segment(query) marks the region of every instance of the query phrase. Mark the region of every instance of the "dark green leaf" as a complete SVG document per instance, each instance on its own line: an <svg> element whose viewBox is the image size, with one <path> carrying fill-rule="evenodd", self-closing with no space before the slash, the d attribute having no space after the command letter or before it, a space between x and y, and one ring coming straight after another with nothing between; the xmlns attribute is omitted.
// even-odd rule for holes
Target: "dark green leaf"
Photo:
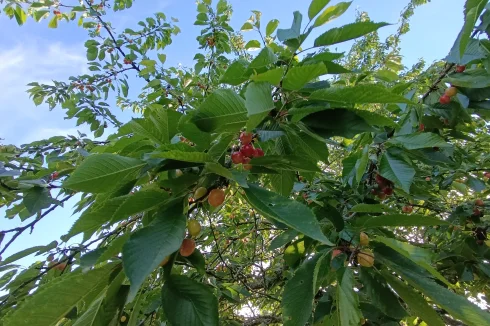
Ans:
<svg viewBox="0 0 490 326"><path fill-rule="evenodd" d="M409 215L403 214L388 214L390 215L370 216L360 217L355 220L355 225L362 228L370 228L390 226L427 226L444 225L448 225L449 223L431 216L429 216L414 214Z"/></svg>
<svg viewBox="0 0 490 326"><path fill-rule="evenodd" d="M359 309L359 301L357 293L354 290L354 277L351 268L342 268L337 271L337 283L336 291L337 313L338 311L340 325L352 326L359 325L362 317L362 315Z"/></svg>
<svg viewBox="0 0 490 326"><path fill-rule="evenodd" d="M350 24L337 28L333 28L321 35L316 39L314 43L315 47L332 45L354 39L365 35L375 31L380 28L389 25L388 23L377 23L366 21L368 22L359 22Z"/></svg>
<svg viewBox="0 0 490 326"><path fill-rule="evenodd" d="M310 99L329 101L344 103L357 103L361 104L368 103L400 103L415 104L401 95L392 93L387 89L378 85L371 85L361 84L356 86L344 87L331 87L313 92Z"/></svg>
<svg viewBox="0 0 490 326"><path fill-rule="evenodd" d="M299 37L301 33L302 14L298 11L293 12L294 17L293 22L291 28L287 29L278 29L277 34L277 36L278 40L282 42L290 39L294 39Z"/></svg>
<svg viewBox="0 0 490 326"><path fill-rule="evenodd" d="M327 73L327 69L323 63L314 64L294 67L289 70L285 77L283 81L283 88L293 90L298 90L302 88L310 81L318 77Z"/></svg>

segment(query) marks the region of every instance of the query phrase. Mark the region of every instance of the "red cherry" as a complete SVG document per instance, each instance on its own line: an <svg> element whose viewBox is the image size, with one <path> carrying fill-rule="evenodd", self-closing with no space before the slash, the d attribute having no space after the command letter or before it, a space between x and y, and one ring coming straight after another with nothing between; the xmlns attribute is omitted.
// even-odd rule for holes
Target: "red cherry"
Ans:
<svg viewBox="0 0 490 326"><path fill-rule="evenodd" d="M475 205L478 206L485 206L485 204L483 200L482 199L478 199L475 201Z"/></svg>
<svg viewBox="0 0 490 326"><path fill-rule="evenodd" d="M54 180L58 178L59 177L59 173L56 171L52 173L51 178Z"/></svg>
<svg viewBox="0 0 490 326"><path fill-rule="evenodd" d="M430 177L426 177L425 180L426 181L428 182L432 180L431 179Z"/></svg>
<svg viewBox="0 0 490 326"><path fill-rule="evenodd" d="M252 133L248 132L242 132L240 135L240 141L242 145L246 145L251 143L253 138L253 137Z"/></svg>
<svg viewBox="0 0 490 326"><path fill-rule="evenodd" d="M384 188L383 190L384 194L388 195L386 196L391 196L393 193L393 188L391 188L387 187L389 188Z"/></svg>
<svg viewBox="0 0 490 326"><path fill-rule="evenodd" d="M380 175L378 173L375 178L376 183L378 183L378 184L381 188L385 187L388 183L388 180Z"/></svg>
<svg viewBox="0 0 490 326"><path fill-rule="evenodd" d="M457 73L461 73L465 71L466 70L466 66L462 65L458 65L457 67L456 65L456 71Z"/></svg>
<svg viewBox="0 0 490 326"><path fill-rule="evenodd" d="M417 130L421 131L424 131L425 129L425 125L422 123L419 124L419 129Z"/></svg>
<svg viewBox="0 0 490 326"><path fill-rule="evenodd" d="M386 199L387 195L383 192L382 192L378 194L379 199L383 200Z"/></svg>
<svg viewBox="0 0 490 326"><path fill-rule="evenodd" d="M450 103L451 102L451 98L447 95L442 95L439 100L440 104L441 104L445 105Z"/></svg>
<svg viewBox="0 0 490 326"><path fill-rule="evenodd" d="M240 150L243 155L247 157L253 157L255 150L252 144L246 144L248 145L243 145Z"/></svg>
<svg viewBox="0 0 490 326"><path fill-rule="evenodd" d="M262 149L260 148L256 148L254 153L254 157L263 157L264 155L264 153Z"/></svg>
<svg viewBox="0 0 490 326"><path fill-rule="evenodd" d="M481 211L477 208L474 208L473 212L473 216L478 217L482 216L481 215Z"/></svg>
<svg viewBox="0 0 490 326"><path fill-rule="evenodd" d="M243 154L241 152L237 151L238 152L233 152L231 156L232 161L234 164L238 164L243 163L243 158L244 160Z"/></svg>

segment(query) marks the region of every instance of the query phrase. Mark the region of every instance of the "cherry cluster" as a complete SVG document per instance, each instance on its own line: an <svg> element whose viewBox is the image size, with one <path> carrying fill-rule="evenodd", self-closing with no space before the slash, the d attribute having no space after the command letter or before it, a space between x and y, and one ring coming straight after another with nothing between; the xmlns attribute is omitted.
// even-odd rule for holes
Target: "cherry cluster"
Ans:
<svg viewBox="0 0 490 326"><path fill-rule="evenodd" d="M456 87L451 86L445 90L445 93L440 97L439 102L444 105L448 104L451 102L451 98L455 96L456 95L458 91ZM458 73L462 73L466 70L466 66L462 65L457 65L455 69L455 72Z"/></svg>
<svg viewBox="0 0 490 326"><path fill-rule="evenodd" d="M377 183L377 187L372 189L371 192L374 196L378 196L381 200L384 200L387 196L391 196L393 193L394 189L394 185L392 182L378 174L376 174L375 181Z"/></svg>
<svg viewBox="0 0 490 326"><path fill-rule="evenodd" d="M251 158L264 156L263 150L259 148L254 148L253 143L252 145L253 134L249 132L242 132L239 137L241 145L240 150L236 151L231 154L231 159L234 164L243 164L243 168L246 170L250 170L252 167L249 163Z"/></svg>

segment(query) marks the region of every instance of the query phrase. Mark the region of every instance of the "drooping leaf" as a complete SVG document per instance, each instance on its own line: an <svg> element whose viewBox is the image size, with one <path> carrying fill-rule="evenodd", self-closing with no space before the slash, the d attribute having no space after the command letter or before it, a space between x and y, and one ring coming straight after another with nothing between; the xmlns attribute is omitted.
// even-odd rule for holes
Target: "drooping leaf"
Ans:
<svg viewBox="0 0 490 326"><path fill-rule="evenodd" d="M64 188L87 192L98 193L107 192L117 188L117 186L132 180L136 179L138 175L145 163L140 160L111 154L95 154L87 157L82 163L63 184Z"/></svg>
<svg viewBox="0 0 490 326"><path fill-rule="evenodd" d="M61 318L71 311L73 307L87 299L94 299L109 283L111 274L121 266L118 264L110 264L98 269L92 270L84 274L78 273L68 276L57 282L50 283L43 286L31 296L27 298L21 306L3 320L6 325L31 326L37 326L56 325Z"/></svg>
<svg viewBox="0 0 490 326"><path fill-rule="evenodd" d="M382 27L389 25L388 23L360 22L348 24L338 28L333 28L321 35L315 40L314 45L316 47L323 46L327 46L343 42L357 38L373 32Z"/></svg>
<svg viewBox="0 0 490 326"><path fill-rule="evenodd" d="M171 209L160 212L153 222L148 226L133 233L130 238L125 244L123 248L123 264L125 272L129 279L131 284L131 288L128 300L133 300L139 289L149 274L157 268L163 259L179 249L184 238L186 223L186 219L182 212L182 208L178 206Z"/></svg>
<svg viewBox="0 0 490 326"><path fill-rule="evenodd" d="M281 195L285 197L289 196L293 188L296 176L294 172L292 171L280 170L278 174L270 175L271 185L274 190Z"/></svg>
<svg viewBox="0 0 490 326"><path fill-rule="evenodd" d="M325 254L316 254L315 256L302 264L296 271L293 277L286 283L281 303L283 321L284 325L293 326L301 326L305 325L311 315L313 304L313 300L316 293L316 283L318 271L317 266L325 258Z"/></svg>
<svg viewBox="0 0 490 326"><path fill-rule="evenodd" d="M294 39L299 37L301 33L302 14L298 11L296 11L292 14L294 15L293 22L291 28L287 29L278 29L277 34L277 36L278 40L282 42L290 39Z"/></svg>
<svg viewBox="0 0 490 326"><path fill-rule="evenodd" d="M362 315L359 309L359 301L357 293L354 290L354 277L351 268L342 268L337 271L337 281L336 294L337 310L339 319L338 321L339 325L346 325L350 326L359 325Z"/></svg>
<svg viewBox="0 0 490 326"><path fill-rule="evenodd" d="M20 251L0 261L0 266L4 266L23 258L27 256L45 249L48 246L33 246L35 247L28 248Z"/></svg>
<svg viewBox="0 0 490 326"><path fill-rule="evenodd" d="M396 136L389 140L389 142L394 144L403 146L407 149L412 150L426 148L432 148L436 147L443 148L449 148L453 146L448 143L441 137L433 133L415 133L411 134Z"/></svg>
<svg viewBox="0 0 490 326"><path fill-rule="evenodd" d="M193 280L185 276L179 275L171 275L165 283L162 290L162 298L163 308L170 322L174 325L205 326L217 326L219 323L218 308L218 301L209 287L202 283Z"/></svg>
<svg viewBox="0 0 490 326"><path fill-rule="evenodd" d="M245 106L245 101L237 94L231 90L223 90L214 91L210 96L208 96L197 111L192 120L200 129L207 132L222 131L238 131L247 122L247 110Z"/></svg>
<svg viewBox="0 0 490 326"><path fill-rule="evenodd" d="M39 187L35 187L30 189L24 194L23 203L26 208L29 212L34 213L38 212L43 209L49 208L54 201L51 197L48 189Z"/></svg>
<svg viewBox="0 0 490 326"><path fill-rule="evenodd" d="M409 193L412 182L415 175L415 169L405 160L401 158L394 155L387 151L382 156L379 165L379 174L383 177L391 181L398 187L402 188L405 192Z"/></svg>
<svg viewBox="0 0 490 326"><path fill-rule="evenodd" d="M297 202L281 196L256 185L249 184L249 188L244 189L248 202L256 209L267 217L285 224L294 229L310 237L328 245L333 245L323 234L315 216L307 207Z"/></svg>
<svg viewBox="0 0 490 326"><path fill-rule="evenodd" d="M264 47L260 52L252 61L247 68L252 69L259 69L265 67L274 63L277 61L277 57L274 53L269 47Z"/></svg>
<svg viewBox="0 0 490 326"><path fill-rule="evenodd" d="M357 103L361 104L368 103L401 103L414 104L413 102L401 95L392 93L387 89L382 86L370 84L371 85L361 84L360 85L345 87L341 86L328 88L316 91L312 93L310 99L330 101L344 103Z"/></svg>
<svg viewBox="0 0 490 326"><path fill-rule="evenodd" d="M272 240L269 246L268 250L274 250L280 248L284 246L298 236L298 232L295 230L291 229L282 233Z"/></svg>
<svg viewBox="0 0 490 326"><path fill-rule="evenodd" d="M245 74L248 68L248 61L241 59L232 63L227 69L219 82L236 86L246 81L249 78Z"/></svg>
<svg viewBox="0 0 490 326"><path fill-rule="evenodd" d="M245 104L248 114L249 120L247 123L247 130L253 130L268 114L274 108L274 104L272 98L272 89L270 84L266 83L258 83L252 82L247 86L245 94Z"/></svg>
<svg viewBox="0 0 490 326"><path fill-rule="evenodd" d="M251 76L250 79L256 82L267 82L273 85L278 85L280 82L283 76L284 72L284 67L279 67L272 69L260 74L254 75Z"/></svg>
<svg viewBox="0 0 490 326"><path fill-rule="evenodd" d="M266 36L271 36L274 31L276 30L279 25L279 21L276 19L271 19L273 20L269 21L266 27Z"/></svg>

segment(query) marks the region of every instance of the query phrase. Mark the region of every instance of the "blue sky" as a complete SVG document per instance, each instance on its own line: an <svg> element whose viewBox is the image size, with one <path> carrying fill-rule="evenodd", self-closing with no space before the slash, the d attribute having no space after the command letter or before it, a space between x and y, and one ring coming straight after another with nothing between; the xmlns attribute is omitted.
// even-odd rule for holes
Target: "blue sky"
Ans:
<svg viewBox="0 0 490 326"><path fill-rule="evenodd" d="M88 34L74 23L60 23L57 29L49 29L46 21L36 23L30 20L25 26L18 27L16 22L0 15L0 94L0 138L4 138L4 143L20 144L56 135L76 134L77 129L85 133L88 129L84 126L76 128L75 121L65 120L60 108L50 111L44 105L36 107L25 92L27 83L34 81L48 83L52 80L65 80L70 76L87 72L84 43ZM463 0L432 0L429 4L419 7L411 21L411 31L403 37L401 45L404 65L410 66L423 56L428 63L443 58L447 54L463 23ZM178 65L193 66L193 58L197 48L196 36L201 32L199 26L192 26L196 15L195 2L191 0L166 0L152 1L136 0L132 9L112 15L113 26L119 29L136 26L137 22L160 10L170 17L178 18L182 33L175 37L173 42L164 52L167 56L166 66ZM281 29L290 27L295 9L306 15L310 0L230 0L234 10L232 25L237 31L250 16L252 10L261 10L263 29L270 19L279 19ZM315 36L329 28L353 22L356 10L367 11L374 21L383 21L394 24L381 30L380 35L384 37L396 31L399 15L409 0L355 0L345 15L329 24L320 28L310 38L311 42ZM7 252L4 257L28 247L46 244L66 233L76 217L70 215L73 202L67 202L66 208L57 208L55 212L36 225L32 235L21 237ZM8 229L19 225L20 221L0 218L0 230ZM131 112L122 113L114 106L111 110L125 121L131 118ZM255 32L246 32L246 40L260 38ZM347 43L332 51L347 51L351 44ZM24 266L33 261L32 257L20 261ZM130 94L137 94L139 90L134 88ZM0 215L4 215L4 210L0 209ZM334 5L340 1L330 1Z"/></svg>

